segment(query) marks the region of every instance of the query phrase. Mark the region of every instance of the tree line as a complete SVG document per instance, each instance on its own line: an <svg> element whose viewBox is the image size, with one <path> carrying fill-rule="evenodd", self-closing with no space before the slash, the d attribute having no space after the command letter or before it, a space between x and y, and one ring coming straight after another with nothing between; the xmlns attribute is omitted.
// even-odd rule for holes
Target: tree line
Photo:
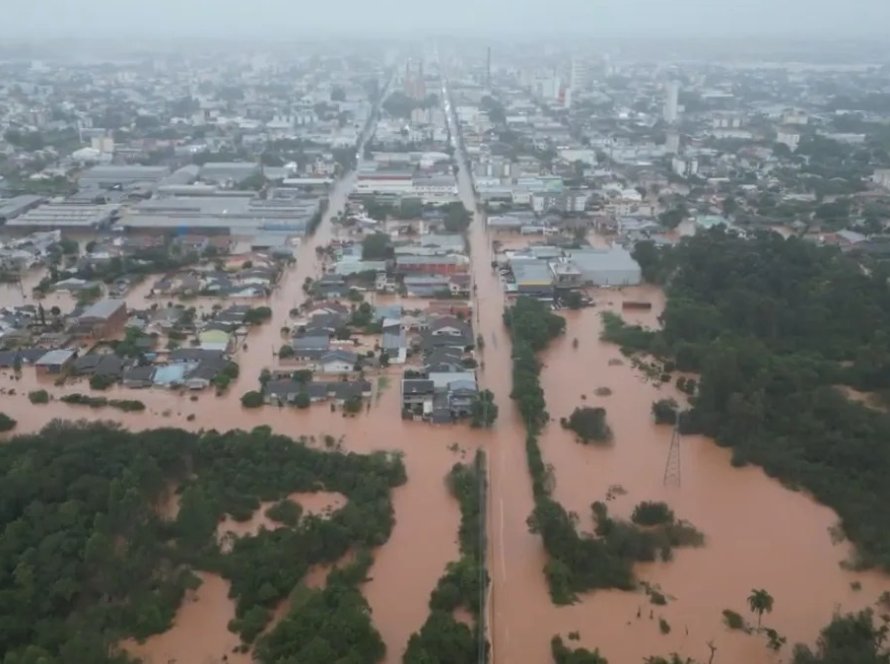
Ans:
<svg viewBox="0 0 890 664"><path fill-rule="evenodd" d="M484 494L486 485L484 452L477 451L473 464L455 464L449 474L447 480L450 491L460 504L461 516L459 539L461 556L459 560L448 564L446 571L431 594L429 605L431 612L421 629L410 637L403 660L404 664L484 664L488 654L488 642L483 643L483 628L484 594L489 580L484 565ZM456 609L465 609L475 618L472 628L454 618Z"/></svg>
<svg viewBox="0 0 890 664"><path fill-rule="evenodd" d="M804 488L839 514L845 534L857 545L860 565L878 565L890 571L890 531L886 527L890 488L885 478L890 474L890 415L850 400L835 386L842 385L886 396L890 391L890 266L879 261L869 262L828 247L819 247L796 238L784 240L774 233L761 233L748 240L718 229L686 239L673 249L637 248L636 255L645 261L643 269L650 279L665 284L668 296L660 330L652 331L624 325L615 315L605 321L605 338L621 344L625 353L646 352L673 362L679 370L697 372L701 376L691 409L679 418L682 432L706 434L733 450L733 464L756 463L789 486Z"/></svg>

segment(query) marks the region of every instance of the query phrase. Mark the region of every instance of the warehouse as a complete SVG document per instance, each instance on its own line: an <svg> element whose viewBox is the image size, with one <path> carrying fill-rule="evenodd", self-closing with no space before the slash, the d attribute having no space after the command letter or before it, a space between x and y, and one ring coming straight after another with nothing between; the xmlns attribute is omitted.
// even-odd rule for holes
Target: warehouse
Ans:
<svg viewBox="0 0 890 664"><path fill-rule="evenodd" d="M584 284L596 286L619 286L638 285L641 281L641 270L639 265L627 250L619 246L615 245L608 249L583 248L570 250L566 252L574 263L581 275L581 279Z"/></svg>

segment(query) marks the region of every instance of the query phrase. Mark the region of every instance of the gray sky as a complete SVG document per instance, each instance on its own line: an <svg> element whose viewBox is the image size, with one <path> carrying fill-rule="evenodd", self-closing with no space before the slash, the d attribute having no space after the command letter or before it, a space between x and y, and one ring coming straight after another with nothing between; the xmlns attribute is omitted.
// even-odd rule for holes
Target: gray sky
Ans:
<svg viewBox="0 0 890 664"><path fill-rule="evenodd" d="M830 36L844 37L868 35L890 37L890 0L328 0L14 0L1 0L5 33L23 37L54 36L105 37L109 35L182 36L232 36L285 38L310 33L358 33L370 36L412 33L523 34L546 34L565 33L620 36L706 37L771 35Z"/></svg>

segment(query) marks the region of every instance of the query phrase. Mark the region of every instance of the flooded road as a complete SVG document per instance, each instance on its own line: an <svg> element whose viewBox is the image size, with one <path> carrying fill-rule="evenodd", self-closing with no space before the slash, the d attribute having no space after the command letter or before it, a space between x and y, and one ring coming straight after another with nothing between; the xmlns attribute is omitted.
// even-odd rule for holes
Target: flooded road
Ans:
<svg viewBox="0 0 890 664"><path fill-rule="evenodd" d="M777 629L789 642L813 642L835 610L848 611L870 606L890 585L890 579L884 574L847 572L839 566L852 552L848 543L834 543L828 530L838 522L837 514L803 494L787 490L756 467L737 469L730 466L730 453L702 436L681 438L681 487L665 487L663 481L671 430L654 424L650 412L652 401L669 396L682 400L674 387L652 384L612 345L599 341L602 310L615 310L631 322L655 327L665 301L658 289L590 290L598 306L577 312L561 311L567 320L567 332L542 354L542 383L552 420L539 439L545 463L552 465L555 478L554 498L579 515L579 530L592 532L591 502L605 499L610 487L619 484L625 492L607 503L614 516L628 518L634 504L644 500L663 500L706 535L704 548L676 550L673 562L636 565L637 577L661 588L669 599L667 606L652 606L644 593L602 591L586 594L573 606L553 606L542 571L547 559L539 536L528 533L526 522L534 504L524 448L525 432L510 398L510 343L501 321L504 299L497 275L490 269L492 233L485 231L483 216L477 212L470 234L475 285L477 325L485 338L483 386L494 391L500 412L495 438L489 446L489 572L493 580L488 606L494 664L550 661L549 642L552 635L579 631L579 645L598 649L614 664L636 664L648 656L677 652L705 663L709 658L708 640L718 648L714 661L729 664L790 661L791 644L775 655L767 649L765 637L729 631L723 624L722 610L731 608L752 623L756 622L745 601L752 588L765 588L776 598L773 613L764 616L764 625ZM582 405L604 406L615 440L610 447L582 446L557 421ZM460 196L469 210L476 208L467 163L459 161ZM622 300L645 300L654 304L651 312L621 312ZM670 634L662 635L658 620L662 617L671 625ZM599 386L612 390L611 396L596 396Z"/></svg>

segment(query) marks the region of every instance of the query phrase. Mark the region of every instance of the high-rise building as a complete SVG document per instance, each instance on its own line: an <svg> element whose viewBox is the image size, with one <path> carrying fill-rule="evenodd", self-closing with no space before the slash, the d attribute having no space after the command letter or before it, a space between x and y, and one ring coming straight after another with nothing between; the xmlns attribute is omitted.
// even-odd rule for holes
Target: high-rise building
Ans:
<svg viewBox="0 0 890 664"><path fill-rule="evenodd" d="M678 82L674 81L669 81L665 86L665 95L663 111L663 117L665 121L670 124L677 122L679 115L679 93L680 87Z"/></svg>
<svg viewBox="0 0 890 664"><path fill-rule="evenodd" d="M570 86L573 92L577 93L589 89L592 82L592 72L588 62L582 59L575 57L572 61L571 65Z"/></svg>
<svg viewBox="0 0 890 664"><path fill-rule="evenodd" d="M680 150L680 138L679 134L675 131L671 131L667 133L666 142L665 148L667 153L672 154L678 154Z"/></svg>
<svg viewBox="0 0 890 664"><path fill-rule="evenodd" d="M486 75L485 84L487 89L491 90L491 49L490 45L487 49L486 70Z"/></svg>

